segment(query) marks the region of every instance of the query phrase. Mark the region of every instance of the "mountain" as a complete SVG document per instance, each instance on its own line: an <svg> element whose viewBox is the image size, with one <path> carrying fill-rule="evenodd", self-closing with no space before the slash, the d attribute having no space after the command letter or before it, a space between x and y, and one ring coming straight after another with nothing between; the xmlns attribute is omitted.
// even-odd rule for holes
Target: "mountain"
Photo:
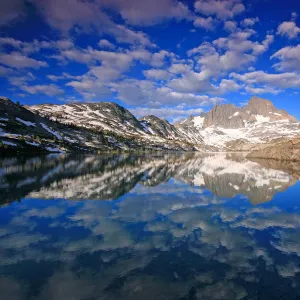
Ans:
<svg viewBox="0 0 300 300"><path fill-rule="evenodd" d="M212 126L216 126L224 128L244 128L252 124L259 123L280 121L297 122L295 118L289 115L286 111L275 108L272 102L257 97L253 97L245 107L239 108L232 104L220 105L215 106L211 111L206 114L203 124L203 129Z"/></svg>
<svg viewBox="0 0 300 300"><path fill-rule="evenodd" d="M137 150L149 151L158 150L186 150L193 151L194 147L186 142L185 143L171 142L164 138L153 137L145 131L142 125L129 111L114 103L102 103L98 104L80 105L53 106L45 105L39 106L40 110L37 111L36 107L24 107L11 101L8 98L0 97L0 152L10 153L15 151L28 152L54 152L87 151L107 151L120 150L124 151ZM101 117L101 111L106 114L106 118ZM97 121L97 117L102 119Z"/></svg>
<svg viewBox="0 0 300 300"><path fill-rule="evenodd" d="M150 134L173 140L186 140L185 136L173 125L168 122L167 120L163 119L161 119L153 115L148 115L150 116L145 116L139 119L139 120L146 132L150 133Z"/></svg>
<svg viewBox="0 0 300 300"><path fill-rule="evenodd" d="M115 103L110 102L90 103L76 103L60 105L47 104L22 107L5 98L0 98L0 138L6 148L28 148L37 149L37 147L44 151L64 151L83 150L100 151L123 150L129 151L143 150L152 151L156 150L197 151L250 151L263 149L268 145L279 139L285 139L300 137L300 122L285 111L277 109L270 101L256 97L252 97L248 104L242 107L238 107L232 104L227 104L214 106L209 112L203 113L198 116L192 116L176 124L172 124L168 121L151 115L138 119L128 110ZM37 135L42 144L34 137Z"/></svg>
<svg viewBox="0 0 300 300"><path fill-rule="evenodd" d="M266 144L271 142L275 139L284 137L287 138L294 137L300 134L300 124L298 120L283 110L276 109L270 101L256 97L252 97L246 106L242 107L237 107L232 104L218 105L214 107L207 113L200 116L193 116L176 125L179 130L187 136L196 136L198 140L203 140L206 145L222 150L238 151L245 150L258 149Z"/></svg>
<svg viewBox="0 0 300 300"><path fill-rule="evenodd" d="M101 102L99 103L87 103L71 104L59 105L47 104L32 106L27 106L26 108L44 117L46 117L53 121L56 121L63 124L72 124L81 127L92 129L99 129L102 131L106 131L115 132L116 134L132 136L138 134L143 135L147 134L139 121L126 109L115 103L111 102Z"/></svg>

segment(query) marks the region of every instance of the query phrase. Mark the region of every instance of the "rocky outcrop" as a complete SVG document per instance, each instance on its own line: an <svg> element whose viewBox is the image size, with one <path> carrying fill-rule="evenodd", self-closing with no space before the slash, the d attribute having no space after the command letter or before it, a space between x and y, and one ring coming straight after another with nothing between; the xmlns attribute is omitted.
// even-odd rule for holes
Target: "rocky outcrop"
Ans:
<svg viewBox="0 0 300 300"><path fill-rule="evenodd" d="M275 107L271 101L257 97L252 97L246 106L241 109L246 113L250 112L250 114L257 116L259 115L269 119L269 121L287 120L291 122L297 122L296 118L290 115L284 110L280 110Z"/></svg>
<svg viewBox="0 0 300 300"><path fill-rule="evenodd" d="M252 97L246 106L240 108L232 104L219 105L215 106L212 110L207 113L203 124L203 128L214 126L224 128L241 128L246 127L247 123L262 122L271 122L283 120L290 122L297 122L296 118L290 115L284 110L280 110L275 107L271 101L257 97Z"/></svg>
<svg viewBox="0 0 300 300"><path fill-rule="evenodd" d="M267 146L264 148L260 150L252 151L252 152L248 154L247 158L256 158L269 159L287 161L300 161L300 137L292 139L276 142Z"/></svg>
<svg viewBox="0 0 300 300"><path fill-rule="evenodd" d="M239 108L232 104L228 104L224 105L218 105L216 106L210 111L206 114L205 119L203 125L204 128L212 126L215 126L225 128L239 128L244 127L243 119L240 115L241 110Z"/></svg>

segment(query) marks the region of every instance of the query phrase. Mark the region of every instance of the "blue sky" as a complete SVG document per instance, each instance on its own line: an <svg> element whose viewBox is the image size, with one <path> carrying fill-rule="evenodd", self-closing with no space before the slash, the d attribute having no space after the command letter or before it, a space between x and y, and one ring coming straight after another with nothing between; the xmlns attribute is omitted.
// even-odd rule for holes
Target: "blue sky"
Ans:
<svg viewBox="0 0 300 300"><path fill-rule="evenodd" d="M137 116L152 114L174 121L208 110L215 104L230 103L241 105L255 95L271 100L278 108L283 108L300 119L299 91L300 83L300 2L295 0L199 0L195 1L163 0L65 0L11 0L0 2L0 82L2 95L25 104L83 102L114 101L129 109Z"/></svg>

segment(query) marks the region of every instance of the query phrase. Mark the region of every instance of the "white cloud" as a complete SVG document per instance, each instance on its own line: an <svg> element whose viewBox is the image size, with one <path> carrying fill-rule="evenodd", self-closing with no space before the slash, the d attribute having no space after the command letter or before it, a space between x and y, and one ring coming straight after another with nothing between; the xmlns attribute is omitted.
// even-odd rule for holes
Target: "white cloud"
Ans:
<svg viewBox="0 0 300 300"><path fill-rule="evenodd" d="M169 87L164 86L162 87L159 86L154 82L147 80L137 80L129 79L112 85L115 90L118 94L118 98L124 102L129 105L146 105L149 107L160 107L163 105L176 105L183 104L197 106L202 106L215 104L225 99L222 98L214 97L210 97L206 95L193 93L179 92Z"/></svg>
<svg viewBox="0 0 300 300"><path fill-rule="evenodd" d="M245 6L238 0L199 0L195 2L195 11L201 13L205 15L214 15L218 17L220 19L230 19L246 10L245 9Z"/></svg>
<svg viewBox="0 0 300 300"><path fill-rule="evenodd" d="M39 61L24 55L18 52L13 52L9 54L0 54L0 63L6 66L18 69L27 68L39 69L41 67L47 67L48 65L47 63L43 61Z"/></svg>
<svg viewBox="0 0 300 300"><path fill-rule="evenodd" d="M259 84L263 85L267 85L276 89L297 88L299 88L300 84L300 75L297 73L292 72L290 73L286 73L272 74L266 73L263 71L254 71L256 72L251 72L243 74L232 73L230 76L231 77L246 83L250 85Z"/></svg>
<svg viewBox="0 0 300 300"><path fill-rule="evenodd" d="M115 47L112 43L105 39L101 39L98 44L99 46L99 47L103 48L114 49Z"/></svg>
<svg viewBox="0 0 300 300"><path fill-rule="evenodd" d="M286 36L290 39L292 39L297 38L300 32L300 28L297 26L295 22L298 16L299 15L295 12L294 11L291 15L291 20L289 21L284 22L279 25L277 32L278 35Z"/></svg>
<svg viewBox="0 0 300 300"><path fill-rule="evenodd" d="M241 25L244 27L251 27L255 25L255 24L259 22L259 18L257 17L255 18L245 18L242 22L241 20Z"/></svg>
<svg viewBox="0 0 300 300"><path fill-rule="evenodd" d="M154 53L152 57L151 62L150 64L154 67L162 67L167 61L167 59L175 58L175 54L174 53L163 50L159 50L161 51Z"/></svg>
<svg viewBox="0 0 300 300"><path fill-rule="evenodd" d="M233 33L226 38L220 38L214 41L213 44L219 48L222 49L236 51L240 53L249 53L254 55L258 55L263 53L264 52L268 49L270 44L273 42L274 38L272 35L267 35L265 39L265 40L260 43L256 41L254 42L249 39L249 38L256 33L252 30L244 30L246 31L241 31L234 33Z"/></svg>
<svg viewBox="0 0 300 300"><path fill-rule="evenodd" d="M36 85L32 86L26 85L27 86L22 86L19 88L30 94L44 94L48 96L55 96L63 94L64 92L62 89L55 85Z"/></svg>
<svg viewBox="0 0 300 300"><path fill-rule="evenodd" d="M216 94L224 94L230 91L236 91L242 88L237 83L226 79L224 77L230 70L238 70L246 67L255 62L256 62L258 55L266 51L273 40L273 36L269 35L260 43L249 39L256 32L248 29L243 31L238 31L229 35L228 37L216 39L211 43L206 42L197 47L192 49L187 52L188 56L193 58L196 64L196 68L201 69L198 73L193 70L184 74L180 78L176 78L170 81L169 86L175 90L180 92L191 93L197 93L202 92ZM219 85L212 84L211 80L219 78L219 77L223 78Z"/></svg>
<svg viewBox="0 0 300 300"><path fill-rule="evenodd" d="M13 48L19 51L23 54L29 55L38 52L43 49L52 50L52 51L69 49L74 47L72 40L68 39L63 39L55 41L40 41L35 39L31 42L26 42L7 37L1 37L0 40L0 45L3 49L9 51L5 48L8 46Z"/></svg>
<svg viewBox="0 0 300 300"><path fill-rule="evenodd" d="M170 73L165 70L155 69L149 69L151 70L146 70L143 72L146 77L152 79L150 78L157 80L166 80L170 78Z"/></svg>
<svg viewBox="0 0 300 300"><path fill-rule="evenodd" d="M168 69L170 73L177 74L181 74L186 73L190 71L191 71L191 66L187 64L179 63L175 63L171 65L169 69Z"/></svg>
<svg viewBox="0 0 300 300"><path fill-rule="evenodd" d="M195 27L199 27L203 28L207 30L214 30L215 28L215 22L213 18L211 17L205 18L201 17L197 17L194 21L194 23L193 23Z"/></svg>
<svg viewBox="0 0 300 300"><path fill-rule="evenodd" d="M279 70L284 71L282 70L291 71L300 71L300 44L294 47L285 47L281 49L275 53L271 56L271 59L276 59L280 60L280 62L275 64L274 67Z"/></svg>
<svg viewBox="0 0 300 300"><path fill-rule="evenodd" d="M38 10L43 16L48 24L52 27L59 30L65 35L75 28L87 31L89 31L95 28L97 29L99 33L105 33L112 36L120 43L139 44L151 47L155 47L154 43L151 43L147 35L140 31L135 31L128 28L123 25L117 24L112 21L108 15L104 13L101 9L102 2L98 2L75 0L64 1L56 0L32 0Z"/></svg>
<svg viewBox="0 0 300 300"><path fill-rule="evenodd" d="M98 2L103 6L111 8L115 10L119 13L126 22L133 25L151 25L159 23L165 20L172 19L182 20L183 19L189 19L192 17L192 13L191 13L186 5L180 1L174 0L154 0L150 1L146 0L129 0L125 1L113 0L102 0Z"/></svg>
<svg viewBox="0 0 300 300"><path fill-rule="evenodd" d="M16 73L16 71L9 68L7 68L3 66L0 65L0 76L6 77L7 76L12 75Z"/></svg>
<svg viewBox="0 0 300 300"><path fill-rule="evenodd" d="M224 29L227 31L232 32L236 32L238 30L237 23L233 21L226 21L224 24Z"/></svg>
<svg viewBox="0 0 300 300"><path fill-rule="evenodd" d="M220 86L215 86L215 91L212 93L219 94L226 94L228 92L237 91L241 89L241 86L237 84L234 80L222 79L219 85Z"/></svg>
<svg viewBox="0 0 300 300"><path fill-rule="evenodd" d="M266 86L264 87L260 87L246 86L245 90L249 93L257 95L266 94L275 94L275 95L281 92L281 90L275 89L271 87Z"/></svg>
<svg viewBox="0 0 300 300"><path fill-rule="evenodd" d="M289 37L287 38L292 39L297 38L300 32L300 28L298 27L294 21L287 21L282 23L281 23L278 28L277 33L279 35Z"/></svg>

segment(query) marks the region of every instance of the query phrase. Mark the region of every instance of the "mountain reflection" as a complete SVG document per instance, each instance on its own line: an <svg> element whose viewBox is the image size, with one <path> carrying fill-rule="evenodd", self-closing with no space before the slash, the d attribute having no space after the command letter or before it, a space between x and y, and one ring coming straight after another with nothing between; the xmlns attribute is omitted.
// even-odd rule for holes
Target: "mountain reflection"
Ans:
<svg viewBox="0 0 300 300"><path fill-rule="evenodd" d="M279 162L259 161L255 162L245 159L242 155L232 154L206 155L194 153L177 155L173 154L136 156L125 155L113 156L63 156L53 155L42 157L17 159L17 158L1 160L0 181L1 204L27 197L32 198L52 199L57 198L75 200L112 200L116 199L132 190L137 184L152 187L166 182L172 178L186 183L192 187L200 187L210 190L215 196L231 198L239 194L247 196L251 203L256 204L272 200L275 194L295 184L297 180L292 168Z"/></svg>
<svg viewBox="0 0 300 300"><path fill-rule="evenodd" d="M0 286L2 298L16 300L101 299L202 299L214 300L225 299L299 299L300 287L300 224L299 187L289 167L281 171L278 162L271 166L249 161L239 155L213 155L186 154L180 155L134 156L129 155L100 157L51 156L19 160L15 159L2 160L1 176L2 202L7 204L0 206ZM273 201L254 206L249 202L256 203L268 201L275 197ZM20 198L20 202L7 203ZM66 201L66 199L89 201Z"/></svg>

